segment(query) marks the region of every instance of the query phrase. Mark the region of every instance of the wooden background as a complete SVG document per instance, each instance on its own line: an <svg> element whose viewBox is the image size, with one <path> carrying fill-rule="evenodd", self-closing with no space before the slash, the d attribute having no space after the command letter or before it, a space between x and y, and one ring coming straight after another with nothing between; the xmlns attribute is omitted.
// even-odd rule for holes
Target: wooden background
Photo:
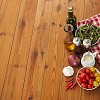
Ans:
<svg viewBox="0 0 100 100"><path fill-rule="evenodd" d="M63 76L62 71L63 67L68 65L67 59L69 54L72 54L69 52L65 50L63 42L66 36L66 35L63 30L63 27L66 22L67 10L67 6L71 4L74 8L74 13L77 17L77 20L81 20L87 18L88 18L96 14L100 13L100 0L46 0L0 0L0 100L100 100L100 87L93 91L87 91L83 90L77 86L76 90L70 90L66 92L65 89L66 84L64 81L67 79ZM96 64L96 67L100 69L100 65ZM76 73L80 67L79 68L75 68Z"/></svg>

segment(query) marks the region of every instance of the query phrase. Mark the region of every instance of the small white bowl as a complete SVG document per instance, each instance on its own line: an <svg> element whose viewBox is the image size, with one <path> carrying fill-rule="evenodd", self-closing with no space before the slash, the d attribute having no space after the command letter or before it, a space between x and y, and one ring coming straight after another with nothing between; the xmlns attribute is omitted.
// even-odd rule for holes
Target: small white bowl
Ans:
<svg viewBox="0 0 100 100"><path fill-rule="evenodd" d="M78 82L78 79L77 81L79 71L80 71L85 68L91 68L89 67L83 67L77 72L76 79L76 80L78 84L82 89L87 90L93 90L97 88L98 87L99 87L100 83L99 84L97 87L95 87L91 89L87 89L82 87ZM98 73L100 74L100 71L96 68L95 68Z"/></svg>

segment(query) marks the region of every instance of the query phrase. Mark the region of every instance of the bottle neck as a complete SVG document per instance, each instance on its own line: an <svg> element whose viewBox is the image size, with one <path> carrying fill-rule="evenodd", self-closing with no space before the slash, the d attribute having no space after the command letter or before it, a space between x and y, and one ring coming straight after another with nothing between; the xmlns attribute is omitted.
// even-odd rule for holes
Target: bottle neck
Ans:
<svg viewBox="0 0 100 100"><path fill-rule="evenodd" d="M74 37L72 33L68 32L68 36L72 39L73 42Z"/></svg>
<svg viewBox="0 0 100 100"><path fill-rule="evenodd" d="M68 12L68 16L69 18L73 18L73 11L69 11L71 12Z"/></svg>

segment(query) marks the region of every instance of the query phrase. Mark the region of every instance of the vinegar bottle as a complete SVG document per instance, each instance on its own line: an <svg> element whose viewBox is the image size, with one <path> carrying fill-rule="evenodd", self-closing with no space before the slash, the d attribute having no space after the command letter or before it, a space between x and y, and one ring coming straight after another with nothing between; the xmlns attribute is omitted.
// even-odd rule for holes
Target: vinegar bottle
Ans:
<svg viewBox="0 0 100 100"><path fill-rule="evenodd" d="M70 24L66 24L65 28L64 29L66 33L66 39L64 41L65 47L66 49L71 51L74 50L75 46L73 42L73 38L74 38L72 31L73 31L73 26Z"/></svg>

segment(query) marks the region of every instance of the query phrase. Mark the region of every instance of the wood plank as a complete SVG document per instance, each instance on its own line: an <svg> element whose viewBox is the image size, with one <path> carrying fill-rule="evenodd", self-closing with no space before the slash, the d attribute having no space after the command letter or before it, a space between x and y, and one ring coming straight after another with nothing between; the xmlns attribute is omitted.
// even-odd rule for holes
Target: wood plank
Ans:
<svg viewBox="0 0 100 100"><path fill-rule="evenodd" d="M61 62L57 62L59 63L56 62L60 60L60 59L57 58L61 55L63 56L64 55L59 53L59 55L56 54L58 54L57 50L58 46L59 41L58 43L59 30L58 26L59 26L58 20L60 15L59 16L59 12L60 12L62 7L61 6L61 1L59 0L54 0L53 3L53 11L51 21L52 19L53 26L51 26L50 37L48 41L48 48L46 60L46 65L47 63L48 67L45 71L44 76L43 85L41 95L41 100L47 100L45 99L52 100L50 99L54 100L58 100L59 98L59 96L58 96L60 93L60 86L59 88L61 81L60 83L61 77L62 72L61 74L60 71L62 67L61 68L62 64L62 58L61 58ZM61 53L63 50L62 48ZM60 46L62 47L61 44ZM46 93L46 97L45 95Z"/></svg>
<svg viewBox="0 0 100 100"><path fill-rule="evenodd" d="M46 24L48 24L47 20L46 23L45 25L45 22L44 20L46 20L44 17L45 17L47 16L44 16L45 6L46 1L44 0L39 1L41 0L39 0L38 3L37 12L36 13L35 22L34 29L45 29ZM42 20L43 17L44 19Z"/></svg>
<svg viewBox="0 0 100 100"><path fill-rule="evenodd" d="M10 61L9 61L7 73L4 86L2 96L2 98L0 99L5 100L21 100L21 98L23 86L25 75L25 74L27 67L28 56L30 48L30 46L32 35L33 26L35 21L35 17L37 6L38 0L37 2L34 0L26 1L28 0L23 0L21 4L21 6L18 20L16 30L13 44L11 54Z"/></svg>
<svg viewBox="0 0 100 100"><path fill-rule="evenodd" d="M34 99L35 100L40 100L41 95L41 91L44 74L44 71L48 66L45 61L46 57L46 55L48 44L48 40L50 32L51 17L52 5L52 1L46 1L45 3L45 0L39 0L39 3L37 9L36 18L37 16L39 18L38 20L40 21L37 21L37 18L35 20L36 24L35 22L33 34L32 41L31 49L28 63L28 69L27 69L25 82L22 98L24 100L30 98ZM38 14L39 11L43 12L40 14ZM42 6L45 9L41 9Z"/></svg>
<svg viewBox="0 0 100 100"><path fill-rule="evenodd" d="M81 0L76 0L75 5L75 14L77 18L77 21L83 20L84 18L85 10L84 7L85 9L85 4L84 0L79 1Z"/></svg>
<svg viewBox="0 0 100 100"><path fill-rule="evenodd" d="M56 33L55 36L55 41L53 41L55 45L54 53L52 52L53 54L51 55L54 55L53 60L51 66L50 73L48 77L50 76L51 77L50 80L51 80L49 84L48 82L49 86L51 86L51 99L54 100L62 100L66 99L64 98L69 99L67 93L66 95L65 87L63 87L63 85L65 82L63 80L62 70L64 65L64 61L63 61L65 56L69 57L68 56L68 52L67 51L65 55L64 50L64 44L63 42L66 37L66 35L63 30L63 27L66 22L67 10L67 6L66 6L68 1L67 0L65 1L62 0L58 2L59 12L58 10L56 17L57 15L57 19L58 19L56 23L57 23L56 28L57 26L57 30L54 30L54 27L52 27L52 32L55 33ZM66 58L66 63L67 61L66 66L68 63ZM47 52L50 53L50 52L51 51ZM42 100L44 98L40 99ZM50 59L49 57L48 59Z"/></svg>
<svg viewBox="0 0 100 100"><path fill-rule="evenodd" d="M37 68L35 71L36 71L37 74L39 69L39 68L38 68L39 67L36 65L35 65L37 58L37 57L39 54L37 50L38 50L38 47L40 47L40 42L42 41L40 41L43 34L44 32L45 34L45 28L43 29L42 30L43 26L41 29L40 25L41 27L40 23L41 25L41 17L43 17L44 10L45 6L45 0L41 0L43 1L38 1L38 3L36 15L35 21L33 34L34 34L32 38L32 45L31 49L30 53L31 51L29 59L28 68L26 74L25 82L23 92L22 99L24 100L29 98L33 98L33 95L35 95L31 93L32 89L32 81L33 75L34 73L34 69ZM37 85L37 84L34 83L34 86L36 86L36 87L34 87L36 91L37 91L36 94L40 94L38 93L39 91L39 90L37 87L36 89ZM44 51L42 50L41 49L41 53L42 57L44 55ZM42 78L42 74L44 73L41 73L41 77L38 78ZM40 96L39 97L37 96L36 98L39 98ZM41 82L39 83L42 83L42 79ZM36 29L40 28L39 29L39 30ZM40 85L39 87L41 88ZM37 66L37 67L35 67L35 66ZM37 80L36 81L37 83Z"/></svg>
<svg viewBox="0 0 100 100"><path fill-rule="evenodd" d="M3 0L0 0L0 8L1 8Z"/></svg>
<svg viewBox="0 0 100 100"><path fill-rule="evenodd" d="M95 15L100 13L100 10L99 12L100 8L100 0L95 0L94 3Z"/></svg>
<svg viewBox="0 0 100 100"><path fill-rule="evenodd" d="M84 19L89 18L94 15L94 9L95 11L94 6L94 0L85 0L85 12Z"/></svg>
<svg viewBox="0 0 100 100"><path fill-rule="evenodd" d="M0 70L0 83L1 81L0 86L0 98L1 96L2 90L5 78L7 67L8 62L11 49L13 38L15 29L18 16L20 6L21 0L8 0L10 1L6 0L3 0L1 9L0 10L0 35L1 33L0 38L0 67L1 65Z"/></svg>

